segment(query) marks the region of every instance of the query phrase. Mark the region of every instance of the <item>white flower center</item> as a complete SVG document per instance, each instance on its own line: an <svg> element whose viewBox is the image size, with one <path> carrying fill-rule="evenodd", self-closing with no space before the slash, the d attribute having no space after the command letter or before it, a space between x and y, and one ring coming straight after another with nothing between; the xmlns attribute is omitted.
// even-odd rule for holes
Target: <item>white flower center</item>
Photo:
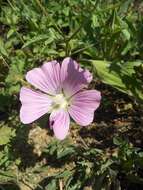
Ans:
<svg viewBox="0 0 143 190"><path fill-rule="evenodd" d="M66 98L63 94L57 94L56 96L52 97L53 102L52 105L52 111L55 110L62 109L66 109L68 105L68 102Z"/></svg>

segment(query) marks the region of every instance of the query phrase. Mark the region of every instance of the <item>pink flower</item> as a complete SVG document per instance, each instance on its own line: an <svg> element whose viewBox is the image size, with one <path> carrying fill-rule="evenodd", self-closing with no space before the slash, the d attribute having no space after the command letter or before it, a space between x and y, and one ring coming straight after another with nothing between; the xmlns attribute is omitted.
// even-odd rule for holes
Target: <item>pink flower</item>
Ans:
<svg viewBox="0 0 143 190"><path fill-rule="evenodd" d="M50 126L53 130L56 137L61 140L65 138L68 133L69 129L70 121L70 115L80 126L86 126L90 124L93 120L94 116L94 111L98 108L100 104L101 96L100 92L96 90L84 90L92 80L92 76L88 70L83 70L75 61L70 58L65 58L63 61L61 66L57 61L45 62L41 68L35 68L30 71L26 74L26 80L39 90L33 90L26 87L22 87L20 93L20 99L22 106L20 112L20 118L22 123L27 124L31 123L47 113L51 113L49 120L50 120Z"/></svg>

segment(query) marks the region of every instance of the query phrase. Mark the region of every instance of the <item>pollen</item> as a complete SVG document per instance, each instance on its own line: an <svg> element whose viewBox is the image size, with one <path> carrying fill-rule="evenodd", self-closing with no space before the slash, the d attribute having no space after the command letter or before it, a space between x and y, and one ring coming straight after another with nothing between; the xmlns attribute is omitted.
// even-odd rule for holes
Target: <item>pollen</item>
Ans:
<svg viewBox="0 0 143 190"><path fill-rule="evenodd" d="M63 95L65 94L58 94L51 99L53 99L52 108L54 110L62 109L66 109L68 106L68 102L65 96Z"/></svg>

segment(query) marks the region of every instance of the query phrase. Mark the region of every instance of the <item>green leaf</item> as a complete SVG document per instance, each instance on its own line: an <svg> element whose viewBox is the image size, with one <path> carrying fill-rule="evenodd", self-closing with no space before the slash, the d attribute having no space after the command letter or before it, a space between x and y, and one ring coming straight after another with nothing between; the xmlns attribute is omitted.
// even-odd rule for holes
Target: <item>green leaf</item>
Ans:
<svg viewBox="0 0 143 190"><path fill-rule="evenodd" d="M94 60L92 60L92 63L96 73L103 82L110 85L118 90L136 98L137 100L142 101L143 101L143 98L142 81L138 79L138 78L136 75L135 67L138 67L142 65L142 62L140 61L131 62L119 63L112 63L108 61Z"/></svg>
<svg viewBox="0 0 143 190"><path fill-rule="evenodd" d="M7 57L8 55L7 50L6 49L2 38L0 38L0 54L1 54Z"/></svg>
<svg viewBox="0 0 143 190"><path fill-rule="evenodd" d="M114 71L110 69L111 63L107 61L95 60L93 61L92 62L93 66L97 74L101 79L104 83L109 84L114 87L123 92L126 92L126 87L122 81L122 80L117 72Z"/></svg>
<svg viewBox="0 0 143 190"><path fill-rule="evenodd" d="M9 72L5 80L5 83L7 87L9 94L13 94L14 92L14 94L18 92L21 84L22 79L23 81L23 76L24 68L26 64L25 59L20 57L19 55L19 57L15 57L12 59L11 60L12 64L10 65Z"/></svg>
<svg viewBox="0 0 143 190"><path fill-rule="evenodd" d="M10 141L11 137L15 135L14 129L13 131L11 128L10 128L6 126L4 126L0 128L0 137L1 135L0 141L0 145L4 145L8 143Z"/></svg>
<svg viewBox="0 0 143 190"><path fill-rule="evenodd" d="M8 32L7 34L7 38L10 38L13 34L15 31L12 27Z"/></svg>
<svg viewBox="0 0 143 190"><path fill-rule="evenodd" d="M113 143L116 145L120 146L123 142L123 139L119 137L114 137L113 139Z"/></svg>
<svg viewBox="0 0 143 190"><path fill-rule="evenodd" d="M126 39L126 40L130 40L130 34L128 30L127 29L123 29L122 32L124 35Z"/></svg>
<svg viewBox="0 0 143 190"><path fill-rule="evenodd" d="M47 44L51 43L53 39L50 39L50 36L47 34L44 35L44 34L40 35L34 37L23 45L22 48L24 48L34 43L44 40L46 40L46 43ZM45 39L49 39L47 40Z"/></svg>
<svg viewBox="0 0 143 190"><path fill-rule="evenodd" d="M57 188L56 180L54 179L52 180L51 181L45 188L45 190L56 190L57 189L56 186Z"/></svg>
<svg viewBox="0 0 143 190"><path fill-rule="evenodd" d="M57 156L58 160L59 159L68 155L72 155L75 151L74 147L66 147L68 148L64 148L63 150L58 151Z"/></svg>
<svg viewBox="0 0 143 190"><path fill-rule="evenodd" d="M70 176L71 176L72 172L70 170L66 170L62 172L61 172L57 175L54 177L59 178L66 178Z"/></svg>

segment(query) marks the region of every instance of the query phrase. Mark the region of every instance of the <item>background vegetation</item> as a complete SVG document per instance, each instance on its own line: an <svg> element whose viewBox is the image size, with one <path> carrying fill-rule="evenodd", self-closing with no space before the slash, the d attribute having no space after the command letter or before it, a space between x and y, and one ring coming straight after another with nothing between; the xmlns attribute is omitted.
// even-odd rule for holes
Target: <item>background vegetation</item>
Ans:
<svg viewBox="0 0 143 190"><path fill-rule="evenodd" d="M143 189L143 151L142 146L143 124L143 114L142 110L143 94L143 66L142 62L143 58L143 5L142 0L53 0L0 0L0 137L0 190L6 189L13 190L21 189L22 190L92 190L138 190ZM25 84L25 75L28 70L41 65L43 61L48 60L56 59L60 61L66 56L70 56L82 64L82 66L87 68L94 72L94 80L90 87L98 89L102 92L102 103L95 116L95 120L93 124L85 129L72 123L71 128L71 132L68 138L60 142L55 139L49 130L48 125L48 118L43 118L31 125L23 125L19 119L19 111L20 107L19 96L20 87Z"/></svg>

